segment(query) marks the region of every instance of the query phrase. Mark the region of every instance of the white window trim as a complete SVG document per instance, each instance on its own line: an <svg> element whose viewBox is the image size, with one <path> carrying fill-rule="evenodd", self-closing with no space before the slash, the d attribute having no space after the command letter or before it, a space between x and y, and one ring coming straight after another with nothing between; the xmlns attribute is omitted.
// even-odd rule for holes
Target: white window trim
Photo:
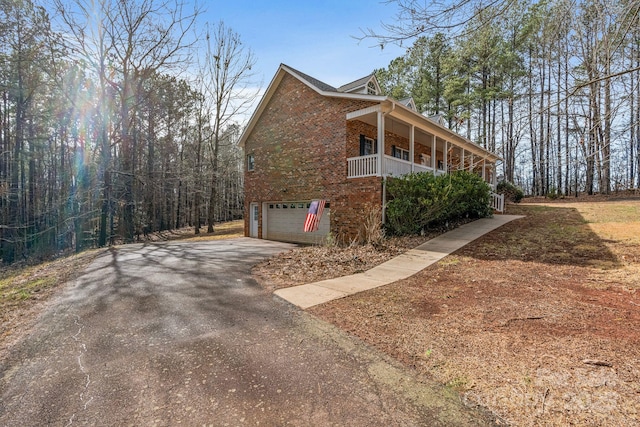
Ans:
<svg viewBox="0 0 640 427"><path fill-rule="evenodd" d="M366 90L367 94L376 95L378 94L376 86L374 82L370 80L367 84L366 86Z"/></svg>
<svg viewBox="0 0 640 427"><path fill-rule="evenodd" d="M395 150L395 154L397 154L393 157L400 159L401 160L409 161L409 150L404 149L402 148L396 147ZM405 159L405 155L406 153L406 157Z"/></svg>
<svg viewBox="0 0 640 427"><path fill-rule="evenodd" d="M365 143L365 151L364 155L370 155L377 154L377 146L376 142L373 138L365 137L367 136L364 137ZM366 154L366 144L367 144L370 143L371 145L371 152L368 154Z"/></svg>

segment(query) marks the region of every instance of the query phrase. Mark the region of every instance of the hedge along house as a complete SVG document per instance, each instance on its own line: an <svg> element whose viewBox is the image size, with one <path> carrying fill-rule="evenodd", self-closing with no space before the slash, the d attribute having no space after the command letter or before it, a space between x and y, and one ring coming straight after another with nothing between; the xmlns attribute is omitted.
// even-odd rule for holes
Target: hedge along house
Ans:
<svg viewBox="0 0 640 427"><path fill-rule="evenodd" d="M440 121L431 119L417 112L411 99L400 101L382 95L374 74L338 88L333 87L283 64L279 68L243 133L239 142L245 153L245 236L302 243L322 243L330 232L336 238L348 241L359 236L366 214L370 209L384 207L385 178L426 171L436 174L445 174L452 170L465 169L477 173L495 187L497 156L445 127ZM323 198L327 203L317 232L308 233L302 231L310 201Z"/></svg>

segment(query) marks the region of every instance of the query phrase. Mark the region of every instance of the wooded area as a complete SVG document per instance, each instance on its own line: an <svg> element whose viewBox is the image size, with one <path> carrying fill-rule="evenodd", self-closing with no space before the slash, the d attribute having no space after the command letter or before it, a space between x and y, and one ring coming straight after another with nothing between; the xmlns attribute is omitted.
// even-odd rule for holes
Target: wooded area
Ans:
<svg viewBox="0 0 640 427"><path fill-rule="evenodd" d="M250 51L244 49L237 34L220 23L204 29L195 26L199 10L188 10L180 1L130 0L56 0L45 9L29 0L0 0L0 257L5 264L29 257L41 258L67 251L131 241L148 233L194 225L197 234L205 223L211 232L215 222L241 218L243 202L242 157L235 143L241 130L233 119L249 105L253 95L247 89L254 60Z"/></svg>
<svg viewBox="0 0 640 427"><path fill-rule="evenodd" d="M243 216L243 158L235 144L241 130L236 118L244 116L257 94L251 91L253 57L236 34L222 23L198 29L199 9L189 10L181 0L50 0L39 5L36 0L0 0L0 258L5 264L29 257L43 258L67 251L131 241L147 233L193 225L197 234L205 224L209 233L217 222ZM394 0L399 13L385 28L385 34L366 33L364 38L375 38L383 48L388 43L410 43L407 53L376 72L386 93L400 99L410 95L424 114L443 114L452 129L504 157L502 176L533 195L548 195L607 192L640 187L640 2L636 0L545 0L494 0L487 2Z"/></svg>
<svg viewBox="0 0 640 427"><path fill-rule="evenodd" d="M522 187L528 195L574 195L578 192L603 193L640 187L640 3L636 0L563 0L531 1L492 0L485 8L478 2L462 0L447 2L432 1L396 0L399 11L397 18L386 25L386 33L365 32L364 38L375 38L382 48L389 43L412 43L405 55L394 60L387 67L376 72L386 93L400 99L413 95L417 106L427 115L443 114L451 128L503 157L502 174L503 178Z"/></svg>

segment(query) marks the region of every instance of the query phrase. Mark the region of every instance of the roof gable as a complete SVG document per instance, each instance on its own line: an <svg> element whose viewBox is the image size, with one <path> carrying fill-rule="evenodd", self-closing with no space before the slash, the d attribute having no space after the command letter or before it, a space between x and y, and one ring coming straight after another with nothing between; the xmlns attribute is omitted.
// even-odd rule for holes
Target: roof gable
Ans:
<svg viewBox="0 0 640 427"><path fill-rule="evenodd" d="M432 121L439 124L439 125L447 127L446 126L446 121L443 115L441 114L434 114L436 115L428 116L427 118Z"/></svg>
<svg viewBox="0 0 640 427"><path fill-rule="evenodd" d="M374 73L369 75L361 78L350 83L346 84L336 89L340 92L347 93L355 93L375 95L379 95L381 91Z"/></svg>
<svg viewBox="0 0 640 427"><path fill-rule="evenodd" d="M417 111L417 108L414 100L412 97L408 97L400 100L398 102L415 111Z"/></svg>
<svg viewBox="0 0 640 427"><path fill-rule="evenodd" d="M380 94L379 86L373 74L364 78L355 81L340 88L336 88L284 64L280 64L279 68L270 83L266 91L246 126L238 142L239 146L243 147L247 139L283 78L285 74L289 74L321 95L325 96L367 100L377 102L383 101L388 98ZM359 88L365 88L370 83L375 84L378 91L373 95L365 91L359 92L355 92ZM351 88L349 92L344 91L344 87ZM360 85L355 85L360 81Z"/></svg>

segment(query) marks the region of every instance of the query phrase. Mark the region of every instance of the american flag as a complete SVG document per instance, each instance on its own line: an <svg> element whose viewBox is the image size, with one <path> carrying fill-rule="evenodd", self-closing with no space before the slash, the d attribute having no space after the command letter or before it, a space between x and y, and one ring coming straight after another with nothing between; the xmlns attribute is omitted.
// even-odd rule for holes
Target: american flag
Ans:
<svg viewBox="0 0 640 427"><path fill-rule="evenodd" d="M325 200L315 200L311 202L305 221L304 226L304 232L313 232L318 230L320 220L322 216L325 205Z"/></svg>

